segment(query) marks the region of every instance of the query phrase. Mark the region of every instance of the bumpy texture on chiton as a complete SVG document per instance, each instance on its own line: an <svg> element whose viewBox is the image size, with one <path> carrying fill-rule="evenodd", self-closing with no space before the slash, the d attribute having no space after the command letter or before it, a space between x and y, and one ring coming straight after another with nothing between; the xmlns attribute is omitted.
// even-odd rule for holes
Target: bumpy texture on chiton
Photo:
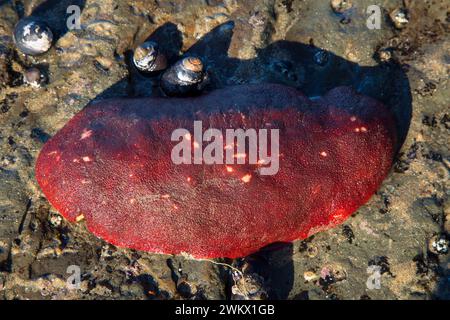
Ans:
<svg viewBox="0 0 450 320"><path fill-rule="evenodd" d="M232 257L245 256L271 243L299 239L341 223L374 193L388 172L393 159L395 139L394 121L390 112L380 103L368 97L359 95L347 87L336 88L320 99L312 101L294 89L278 85L233 86L195 98L110 100L88 106L78 114L43 147L36 165L36 178L49 201L70 221L77 221L77 217L83 216L90 231L115 245L153 252L177 254L184 252L197 257ZM172 130L184 127L193 133L193 120L203 120L203 130L209 127L221 129L231 128L280 129L280 168L276 175L258 175L257 165L174 165L171 160L171 149L177 142L171 142Z"/></svg>

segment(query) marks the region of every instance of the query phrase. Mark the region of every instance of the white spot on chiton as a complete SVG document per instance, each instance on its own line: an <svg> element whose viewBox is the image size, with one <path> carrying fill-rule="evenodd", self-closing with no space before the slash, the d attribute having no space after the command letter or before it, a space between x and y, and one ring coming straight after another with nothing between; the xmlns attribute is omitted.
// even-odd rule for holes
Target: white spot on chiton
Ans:
<svg viewBox="0 0 450 320"><path fill-rule="evenodd" d="M92 160L89 156L85 156L81 158L83 159L82 160L85 162L91 162Z"/></svg>
<svg viewBox="0 0 450 320"><path fill-rule="evenodd" d="M80 141L81 140L88 138L92 135L93 131L92 130L88 130L84 129L81 135Z"/></svg>
<svg viewBox="0 0 450 320"><path fill-rule="evenodd" d="M356 117L354 116L353 115L350 119L350 121L355 122L356 121Z"/></svg>
<svg viewBox="0 0 450 320"><path fill-rule="evenodd" d="M229 174L230 173L234 171L232 167L230 166L226 166L226 170Z"/></svg>
<svg viewBox="0 0 450 320"><path fill-rule="evenodd" d="M83 214L79 214L81 215L78 215L75 219L76 222L80 222L81 221L85 219L83 218L85 218Z"/></svg>
<svg viewBox="0 0 450 320"><path fill-rule="evenodd" d="M358 127L353 130L356 132L366 132L369 130L365 127Z"/></svg>
<svg viewBox="0 0 450 320"><path fill-rule="evenodd" d="M249 174L244 175L241 179L244 183L246 183L250 182L251 178L251 175Z"/></svg>
<svg viewBox="0 0 450 320"><path fill-rule="evenodd" d="M323 157L327 157L328 153L327 155L327 152L323 151L319 153L321 154L320 155Z"/></svg>

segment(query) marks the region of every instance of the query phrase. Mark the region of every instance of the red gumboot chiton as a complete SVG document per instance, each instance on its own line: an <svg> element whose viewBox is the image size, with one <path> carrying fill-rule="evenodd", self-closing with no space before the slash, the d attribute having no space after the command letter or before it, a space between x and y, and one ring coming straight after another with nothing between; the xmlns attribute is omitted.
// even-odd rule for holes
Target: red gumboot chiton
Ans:
<svg viewBox="0 0 450 320"><path fill-rule="evenodd" d="M134 99L112 100L90 105L80 112L43 147L36 164L36 178L49 201L71 222L83 215L91 232L115 245L153 252L176 254L184 252L195 257L232 257L245 256L273 242L286 242L303 238L341 223L371 197L387 174L393 160L395 133L393 116L382 104L368 97L360 95L345 87L336 88L320 99L312 101L294 89L278 85L231 86L200 97L180 99ZM257 164L174 164L171 157L172 148L178 143L171 140L172 132L181 127L193 132L194 120L202 121L204 130L208 127L221 129L234 128L279 128L279 171L273 175L260 175Z"/></svg>

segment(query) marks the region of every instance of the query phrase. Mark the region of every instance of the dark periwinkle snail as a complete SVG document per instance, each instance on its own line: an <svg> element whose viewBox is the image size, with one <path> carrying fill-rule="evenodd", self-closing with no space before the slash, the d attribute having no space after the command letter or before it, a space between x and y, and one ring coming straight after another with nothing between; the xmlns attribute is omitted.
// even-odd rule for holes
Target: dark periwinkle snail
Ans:
<svg viewBox="0 0 450 320"><path fill-rule="evenodd" d="M143 43L135 49L133 56L133 62L137 69L142 72L147 73L157 72L166 69L167 65L167 61L165 55L161 53L159 47L157 43L150 41L148 41Z"/></svg>
<svg viewBox="0 0 450 320"><path fill-rule="evenodd" d="M203 88L207 79L207 73L205 72L203 63L200 58L191 56L182 59L166 71L163 75L161 81L161 87L165 94L169 96L185 96L198 94Z"/></svg>
<svg viewBox="0 0 450 320"><path fill-rule="evenodd" d="M21 20L16 24L15 29L13 35L14 41L18 49L25 54L30 55L38 55L42 54L46 52L51 48L53 40L53 34L49 27L45 22L29 17Z"/></svg>

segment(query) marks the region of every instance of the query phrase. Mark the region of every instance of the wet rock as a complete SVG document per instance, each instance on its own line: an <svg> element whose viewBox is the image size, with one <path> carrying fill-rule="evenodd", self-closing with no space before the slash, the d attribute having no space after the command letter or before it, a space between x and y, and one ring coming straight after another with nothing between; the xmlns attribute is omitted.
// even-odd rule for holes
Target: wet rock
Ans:
<svg viewBox="0 0 450 320"><path fill-rule="evenodd" d="M264 288L264 279L259 275L255 273L251 273L243 274L233 273L233 279L235 283L231 288L231 300L265 300L268 296L266 291Z"/></svg>
<svg viewBox="0 0 450 320"><path fill-rule="evenodd" d="M350 226L346 225L345 224L342 228L342 232L343 234L346 238L349 243L352 244L355 237L355 236Z"/></svg>
<svg viewBox="0 0 450 320"><path fill-rule="evenodd" d="M10 64L10 53L8 49L4 46L0 44L0 86L6 86L10 83L12 78L11 78L9 66Z"/></svg>
<svg viewBox="0 0 450 320"><path fill-rule="evenodd" d="M445 218L444 227L448 234L449 233L450 235L450 200L447 200L444 204L444 212Z"/></svg>
<svg viewBox="0 0 450 320"><path fill-rule="evenodd" d="M177 291L182 297L186 298L190 298L196 295L197 294L197 290L196 286L191 283L187 280L187 277L182 277L178 280L177 285Z"/></svg>
<svg viewBox="0 0 450 320"><path fill-rule="evenodd" d="M328 62L328 53L326 51L320 50L314 56L314 60L318 65L323 66Z"/></svg>
<svg viewBox="0 0 450 320"><path fill-rule="evenodd" d="M1 245L0 264L4 268L10 268L5 264L10 251L10 243L16 238L17 238L22 230L22 223L25 215L27 215L28 205L28 199L22 188L22 183L17 172L0 169L0 188L2 191L0 194L0 238Z"/></svg>
<svg viewBox="0 0 450 320"><path fill-rule="evenodd" d="M12 34L19 17L31 15L42 1L7 1L0 1L0 40L7 55L0 55L0 121L1 127L0 168L0 298L45 299L99 299L103 298L142 299L180 298L166 256L146 254L136 260L134 252L119 249L96 260L104 244L85 232L82 221L67 229L64 220L60 226L52 214L37 222L30 218L40 212L33 209L25 215L29 195L46 204L34 179L32 164L42 143L39 138L30 136L31 130L37 127L51 136L92 99L145 95L158 96L158 83L151 80L130 81L125 52L134 48L160 27L159 34L169 52L169 59L173 64L186 50L199 55L212 67L211 89L232 84L270 82L283 83L306 91L313 96L321 95L320 88L329 88L358 74L365 73L364 69L351 67L336 56L357 61L362 66L375 66L382 61L384 66L363 80L347 80L356 88L377 97L376 85L384 98L394 104L405 99L399 93L410 92L414 101L414 112L405 144L401 149L388 183L396 186L396 191L389 194L389 208L385 206L381 193L374 196L348 223L355 237L351 245L339 227L308 240L294 243L295 251L281 259L293 268L283 270L269 288L288 287L289 298L306 299L424 299L448 297L448 282L440 270L446 266L447 254L437 254L434 248L425 254L418 254L433 236L450 231L450 216L447 187L449 162L448 142L449 115L445 108L450 90L448 83L447 0L388 2L381 10L389 12L396 8L406 8L408 23L397 31L382 24L382 30L367 30L365 8L375 3L369 0L353 1L353 8L332 15L331 1L172 1L76 1L81 7L81 30L64 32L66 1L48 1L39 14L55 28L56 48L45 55L52 82L39 91L22 84L23 67L42 62L43 57L25 57L14 53ZM176 260L189 276L188 281L210 298L223 298L227 296L228 269L211 263L193 261L177 255ZM337 264L345 268L349 278L329 285L330 293L317 286L317 279L305 283L304 272L311 271L319 275L325 260L328 267ZM383 273L381 290L367 290L367 257L389 256L389 267L397 280ZM67 264L87 257L96 263L83 267L81 290L64 290ZM310 46L314 53L320 48L331 54L324 67L314 62L313 56L296 49L296 44ZM391 69L397 62L406 70L411 90L400 81L401 77ZM51 275L31 279L29 273L31 265L34 276L45 273ZM148 277L136 278L139 274L152 274L153 281ZM218 33L207 34L215 27L219 27ZM44 261L34 263L38 254ZM442 208L435 199L444 199ZM34 247L43 241L42 250ZM432 199L425 206L422 199ZM61 272L61 277L50 276ZM311 251L309 259L305 248Z"/></svg>
<svg viewBox="0 0 450 320"><path fill-rule="evenodd" d="M380 267L380 273L382 274L387 273L391 275L392 275L390 268L390 263L389 265L388 257L384 256L377 256L368 261L368 266L376 266Z"/></svg>

